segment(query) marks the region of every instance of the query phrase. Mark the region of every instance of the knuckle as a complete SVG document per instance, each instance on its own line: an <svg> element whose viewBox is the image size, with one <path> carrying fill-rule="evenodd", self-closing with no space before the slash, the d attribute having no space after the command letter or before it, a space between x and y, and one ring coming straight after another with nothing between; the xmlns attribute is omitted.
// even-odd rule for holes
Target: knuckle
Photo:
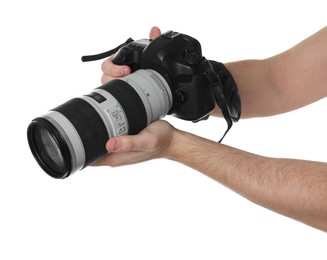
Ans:
<svg viewBox="0 0 327 260"><path fill-rule="evenodd" d="M128 142L124 142L126 143L122 146L124 146L124 151L133 151L135 148L136 147L135 142L131 141L133 140L128 140Z"/></svg>

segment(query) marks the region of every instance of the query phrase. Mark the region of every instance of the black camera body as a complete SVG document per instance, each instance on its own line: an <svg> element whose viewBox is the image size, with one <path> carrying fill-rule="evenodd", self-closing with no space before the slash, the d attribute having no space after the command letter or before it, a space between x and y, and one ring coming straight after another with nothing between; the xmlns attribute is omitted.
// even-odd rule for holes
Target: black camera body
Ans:
<svg viewBox="0 0 327 260"><path fill-rule="evenodd" d="M208 78L208 72L214 72L210 62L203 57L200 43L195 39L187 35L169 31L152 41L145 39L132 42L121 48L114 57L113 62L118 65L126 65L130 66L133 72L139 69L152 69L160 73L168 83L172 92L173 98L173 105L168 113L179 118L196 122L200 120L208 118L208 117L215 107L215 100L212 88Z"/></svg>
<svg viewBox="0 0 327 260"><path fill-rule="evenodd" d="M137 134L149 124L170 114L182 119L195 122L208 118L217 104L229 126L222 139L231 127L233 122L240 118L241 108L239 93L233 77L222 63L206 60L202 55L200 43L195 39L186 35L170 31L151 41L147 39L135 41L129 38L126 42L114 49L100 54L82 57L82 61L90 61L104 58L116 53L113 59L114 64L131 66L132 73L124 77L110 81L95 89L90 93L70 100L52 109L42 116L32 120L27 130L27 135L30 148L36 160L44 171L53 177L61 179L69 176L73 173L90 165L107 154L105 146L107 140L116 136Z"/></svg>

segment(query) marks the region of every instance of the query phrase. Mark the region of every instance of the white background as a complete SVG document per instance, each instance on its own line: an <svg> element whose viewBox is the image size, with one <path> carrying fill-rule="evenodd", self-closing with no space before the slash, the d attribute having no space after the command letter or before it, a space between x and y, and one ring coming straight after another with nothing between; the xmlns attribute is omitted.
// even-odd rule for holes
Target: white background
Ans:
<svg viewBox="0 0 327 260"><path fill-rule="evenodd" d="M287 49L325 26L327 22L325 1L232 1L105 1L63 1L12 0L0 2L0 78L1 94L0 161L0 259L244 259L327 259L327 237L325 233L265 209L250 202L205 176L186 167L170 161L158 160L132 166L116 168L99 168L89 167L64 180L55 180L46 175L33 159L27 144L26 129L31 120L69 99L83 95L100 85L101 61L87 64L80 63L80 56L105 51L116 46L131 36L135 39L147 37L152 24L161 27L163 31L174 30L191 35L200 41L206 57L224 62L242 59L259 59L268 57ZM307 107L287 114L269 118L244 120L235 125L223 143L248 151L268 156L297 158L326 161L327 131L326 121L327 99ZM165 117L175 126L217 141L226 128L224 120L212 118L205 122L193 124L170 117Z"/></svg>

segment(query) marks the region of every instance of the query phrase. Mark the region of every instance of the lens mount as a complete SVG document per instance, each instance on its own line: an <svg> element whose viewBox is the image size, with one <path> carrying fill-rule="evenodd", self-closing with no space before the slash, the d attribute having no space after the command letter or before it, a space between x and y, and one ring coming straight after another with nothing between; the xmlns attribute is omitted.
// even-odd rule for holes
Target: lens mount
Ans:
<svg viewBox="0 0 327 260"><path fill-rule="evenodd" d="M49 175L54 178L60 179L65 178L69 176L72 170L72 163L70 151L68 146L64 138L58 129L52 124L44 118L38 117L32 121L27 130L27 134L28 140L29 145L34 157L43 170Z"/></svg>

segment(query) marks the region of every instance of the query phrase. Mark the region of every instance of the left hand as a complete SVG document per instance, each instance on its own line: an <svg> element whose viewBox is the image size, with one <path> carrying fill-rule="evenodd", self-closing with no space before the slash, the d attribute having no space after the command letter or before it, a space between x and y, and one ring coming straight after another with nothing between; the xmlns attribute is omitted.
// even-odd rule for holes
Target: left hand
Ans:
<svg viewBox="0 0 327 260"><path fill-rule="evenodd" d="M94 166L113 166L111 167L133 164L157 158L165 158L169 157L169 152L174 139L175 134L178 130L164 120L159 120L152 123L136 135L125 135L111 138L106 144L106 148L109 154L95 163Z"/></svg>

